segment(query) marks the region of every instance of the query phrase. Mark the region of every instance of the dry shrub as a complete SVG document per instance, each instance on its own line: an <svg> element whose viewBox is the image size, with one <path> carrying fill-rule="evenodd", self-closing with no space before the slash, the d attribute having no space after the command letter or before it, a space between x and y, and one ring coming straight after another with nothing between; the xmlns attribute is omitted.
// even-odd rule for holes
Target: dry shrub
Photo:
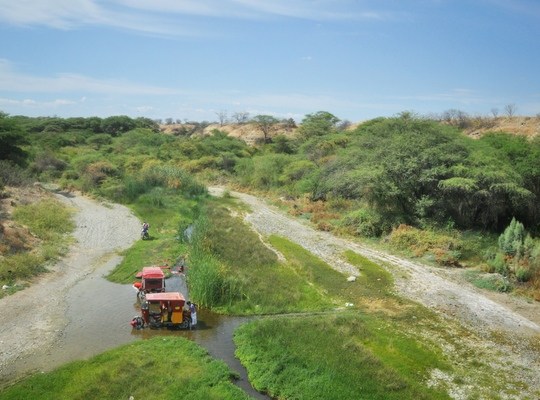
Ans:
<svg viewBox="0 0 540 400"><path fill-rule="evenodd" d="M301 215L302 215L302 210L296 207L292 207L294 208L289 209L288 213L293 216L297 217Z"/></svg>
<svg viewBox="0 0 540 400"><path fill-rule="evenodd" d="M532 293L532 296L535 300L540 302L540 271L536 271L536 273L531 279L529 287Z"/></svg>
<svg viewBox="0 0 540 400"><path fill-rule="evenodd" d="M333 197L328 199L327 204L328 209L334 211L341 211L341 212L353 209L355 204L355 201L338 197Z"/></svg>
<svg viewBox="0 0 540 400"><path fill-rule="evenodd" d="M444 233L441 233L428 230L421 230L405 224L401 224L390 233L388 240L391 246L402 251L407 251L418 257L432 255L437 263L448 266L460 266L459 261L462 244L459 239Z"/></svg>
<svg viewBox="0 0 540 400"><path fill-rule="evenodd" d="M329 232L333 230L334 226L329 223L325 221L321 221L316 224L318 230L323 231Z"/></svg>
<svg viewBox="0 0 540 400"><path fill-rule="evenodd" d="M4 226L0 225L2 228L2 232L0 235L0 254L4 255L16 253L29 250L36 246L37 239L25 228L19 227Z"/></svg>
<svg viewBox="0 0 540 400"><path fill-rule="evenodd" d="M314 202L309 202L304 205L304 208L305 212L312 213L321 213L326 211L326 203L322 201L319 200Z"/></svg>
<svg viewBox="0 0 540 400"><path fill-rule="evenodd" d="M319 212L312 214L310 221L316 224L323 221L334 220L336 220L340 218L339 214L327 212Z"/></svg>
<svg viewBox="0 0 540 400"><path fill-rule="evenodd" d="M110 163L106 161L99 161L88 165L85 170L87 178L91 180L95 184L99 184L109 176L113 175L116 171L115 166Z"/></svg>
<svg viewBox="0 0 540 400"><path fill-rule="evenodd" d="M289 212L291 215L298 216L304 214L320 214L325 213L328 208L326 203L319 200L314 202L310 200L308 195L295 199L290 199L280 198L280 201L289 208Z"/></svg>

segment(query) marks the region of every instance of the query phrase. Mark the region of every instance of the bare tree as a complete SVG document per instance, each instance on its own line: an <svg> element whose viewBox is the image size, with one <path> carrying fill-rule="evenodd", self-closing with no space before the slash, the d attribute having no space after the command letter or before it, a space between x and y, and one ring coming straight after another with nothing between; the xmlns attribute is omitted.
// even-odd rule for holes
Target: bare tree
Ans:
<svg viewBox="0 0 540 400"><path fill-rule="evenodd" d="M173 118L169 118L171 117L167 118L166 117L165 123L166 121L166 125L170 125L173 124Z"/></svg>
<svg viewBox="0 0 540 400"><path fill-rule="evenodd" d="M218 117L220 126L222 127L227 121L227 112L226 110L222 110L218 112L216 112L216 114Z"/></svg>
<svg viewBox="0 0 540 400"><path fill-rule="evenodd" d="M494 118L497 118L499 113L499 109L494 107L495 108L491 108L491 112Z"/></svg>
<svg viewBox="0 0 540 400"><path fill-rule="evenodd" d="M507 104L504 108L505 112L508 117L513 117L511 116L515 115L516 109L516 105L512 103L513 104Z"/></svg>
<svg viewBox="0 0 540 400"><path fill-rule="evenodd" d="M239 124L241 124L247 122L249 118L249 112L236 112L232 114L232 118Z"/></svg>

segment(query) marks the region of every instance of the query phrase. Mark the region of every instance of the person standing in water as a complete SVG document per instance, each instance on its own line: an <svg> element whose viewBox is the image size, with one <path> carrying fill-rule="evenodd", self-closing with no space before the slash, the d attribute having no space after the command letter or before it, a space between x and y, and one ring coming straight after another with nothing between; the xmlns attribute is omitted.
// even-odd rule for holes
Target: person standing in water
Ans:
<svg viewBox="0 0 540 400"><path fill-rule="evenodd" d="M190 301L187 301L187 305L190 313L191 321L191 325L192 327L196 326L197 322L197 316L196 305Z"/></svg>

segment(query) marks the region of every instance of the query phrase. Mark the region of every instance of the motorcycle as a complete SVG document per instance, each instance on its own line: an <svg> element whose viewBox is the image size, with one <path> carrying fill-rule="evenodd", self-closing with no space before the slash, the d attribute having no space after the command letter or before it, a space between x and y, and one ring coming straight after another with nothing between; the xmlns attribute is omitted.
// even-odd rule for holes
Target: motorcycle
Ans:
<svg viewBox="0 0 540 400"><path fill-rule="evenodd" d="M142 240L146 240L150 239L150 237L147 229L143 229L141 232L141 238Z"/></svg>

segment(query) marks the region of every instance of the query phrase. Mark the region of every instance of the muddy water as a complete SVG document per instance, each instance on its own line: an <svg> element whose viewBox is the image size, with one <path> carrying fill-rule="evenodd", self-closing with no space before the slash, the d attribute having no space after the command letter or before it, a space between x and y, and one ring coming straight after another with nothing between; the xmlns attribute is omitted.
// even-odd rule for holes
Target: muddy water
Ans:
<svg viewBox="0 0 540 400"><path fill-rule="evenodd" d="M63 364L74 360L85 359L110 349L136 340L147 339L157 336L168 335L181 336L194 341L207 349L210 355L223 361L241 377L235 383L250 396L257 399L270 399L252 388L247 378L247 372L234 355L235 348L232 339L232 335L236 327L248 320L244 318L220 316L204 310L199 310L197 328L193 330L155 330L149 329L133 330L129 323L134 316L140 313L135 290L129 285L122 285L109 282L103 276L118 264L120 258L115 256L106 262L104 267L82 279L68 293L67 325L59 335L54 347L41 353L36 353L32 357L15 362L13 366L13 378L24 376L30 372L49 371ZM174 275L166 281L167 291L179 291L189 299L183 274Z"/></svg>

